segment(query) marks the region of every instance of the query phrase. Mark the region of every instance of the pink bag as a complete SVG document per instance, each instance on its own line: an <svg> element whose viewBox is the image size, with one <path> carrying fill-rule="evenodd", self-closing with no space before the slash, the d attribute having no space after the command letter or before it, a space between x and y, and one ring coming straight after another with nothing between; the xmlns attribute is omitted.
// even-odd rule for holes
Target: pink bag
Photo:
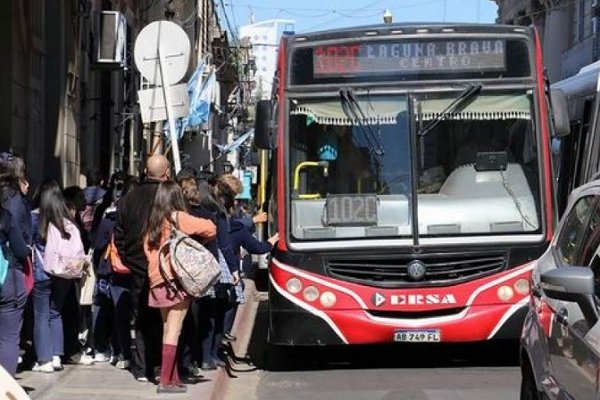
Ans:
<svg viewBox="0 0 600 400"><path fill-rule="evenodd" d="M24 284L26 296L30 294L33 288L34 284L33 267L32 262L30 257L27 257L24 263L23 262Z"/></svg>

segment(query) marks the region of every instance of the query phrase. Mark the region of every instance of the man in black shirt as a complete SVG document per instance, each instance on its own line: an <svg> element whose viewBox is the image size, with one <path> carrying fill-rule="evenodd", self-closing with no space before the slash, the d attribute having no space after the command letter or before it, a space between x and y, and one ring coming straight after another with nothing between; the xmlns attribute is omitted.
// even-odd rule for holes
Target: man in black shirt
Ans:
<svg viewBox="0 0 600 400"><path fill-rule="evenodd" d="M149 158L146 165L146 179L137 187L131 190L125 197L120 204L114 233L115 243L122 261L132 272L132 280L131 295L136 334L131 371L135 378L140 381L146 381L154 378L154 367L160 365L161 344L162 334L161 329L162 323L158 309L148 307L149 282L148 277L148 264L143 246L143 233L159 183L169 180L171 175L170 164L164 156L157 155Z"/></svg>

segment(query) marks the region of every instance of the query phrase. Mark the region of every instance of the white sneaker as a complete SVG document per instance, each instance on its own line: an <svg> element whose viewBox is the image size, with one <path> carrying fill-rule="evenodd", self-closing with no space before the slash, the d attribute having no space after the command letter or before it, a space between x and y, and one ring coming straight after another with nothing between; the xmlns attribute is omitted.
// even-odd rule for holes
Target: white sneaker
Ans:
<svg viewBox="0 0 600 400"><path fill-rule="evenodd" d="M32 369L33 373L34 372L53 373L55 370L53 366L53 363L54 362L50 361L43 364L40 364L36 362Z"/></svg>
<svg viewBox="0 0 600 400"><path fill-rule="evenodd" d="M116 364L116 368L123 369L128 369L130 366L130 360L119 360Z"/></svg>
<svg viewBox="0 0 600 400"><path fill-rule="evenodd" d="M77 364L84 365L92 365L94 362L94 358L88 355L82 354Z"/></svg>
<svg viewBox="0 0 600 400"><path fill-rule="evenodd" d="M65 368L63 368L60 356L53 356L52 363L53 369L56 371L61 371Z"/></svg>
<svg viewBox="0 0 600 400"><path fill-rule="evenodd" d="M112 358L110 358L104 353L102 353L98 352L100 353L96 353L94 357L94 362L98 362L100 363L107 362Z"/></svg>

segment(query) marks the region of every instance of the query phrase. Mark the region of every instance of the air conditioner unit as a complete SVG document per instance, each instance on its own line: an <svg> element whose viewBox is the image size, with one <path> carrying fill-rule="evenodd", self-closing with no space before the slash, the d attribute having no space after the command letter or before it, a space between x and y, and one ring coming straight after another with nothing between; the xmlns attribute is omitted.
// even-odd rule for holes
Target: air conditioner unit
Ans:
<svg viewBox="0 0 600 400"><path fill-rule="evenodd" d="M114 11L101 11L97 17L97 52L96 63L103 66L116 68L120 68L124 66L126 58L127 30L126 19L122 13Z"/></svg>

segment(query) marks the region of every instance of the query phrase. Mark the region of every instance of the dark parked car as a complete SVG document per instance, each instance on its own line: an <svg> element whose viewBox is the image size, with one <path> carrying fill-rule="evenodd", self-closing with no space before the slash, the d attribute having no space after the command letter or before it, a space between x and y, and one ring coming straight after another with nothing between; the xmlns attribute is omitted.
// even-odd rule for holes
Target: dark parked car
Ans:
<svg viewBox="0 0 600 400"><path fill-rule="evenodd" d="M600 179L576 189L571 195L564 215L549 249L537 262L532 274L531 304L524 326L521 341L521 360L522 376L521 399L572 399L583 400L600 398L600 332L598 295L600 288Z"/></svg>

